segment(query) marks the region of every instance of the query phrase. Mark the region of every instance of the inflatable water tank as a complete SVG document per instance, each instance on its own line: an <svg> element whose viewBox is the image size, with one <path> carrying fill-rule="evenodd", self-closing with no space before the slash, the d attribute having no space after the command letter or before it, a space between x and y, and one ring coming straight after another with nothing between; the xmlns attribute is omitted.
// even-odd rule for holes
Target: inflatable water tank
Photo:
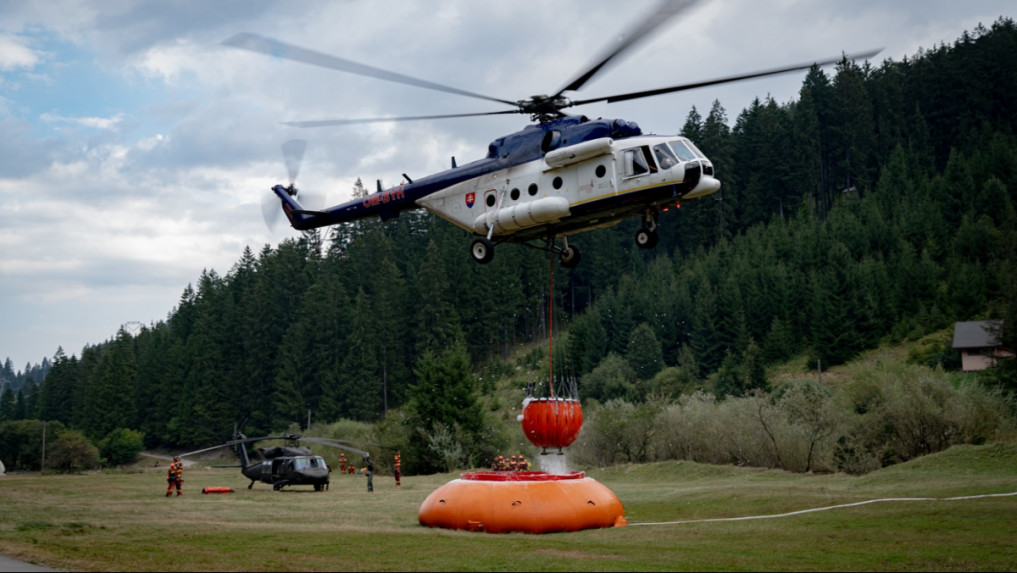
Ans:
<svg viewBox="0 0 1017 573"><path fill-rule="evenodd" d="M531 533L536 534L574 531L627 525L622 504L608 488L579 472L562 475L552 475L541 472L481 472L461 474L461 478L448 483L431 494L421 506L418 517L421 526L492 533Z"/></svg>

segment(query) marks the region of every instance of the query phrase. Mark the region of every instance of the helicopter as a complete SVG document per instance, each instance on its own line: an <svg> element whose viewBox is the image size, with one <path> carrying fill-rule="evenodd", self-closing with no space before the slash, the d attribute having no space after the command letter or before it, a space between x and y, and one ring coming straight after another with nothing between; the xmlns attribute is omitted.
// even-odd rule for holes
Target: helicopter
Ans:
<svg viewBox="0 0 1017 573"><path fill-rule="evenodd" d="M610 45L553 95L538 95L515 101L492 97L376 68L255 34L240 33L221 43L226 46L338 71L503 104L512 109L489 112L389 118L321 120L283 123L301 128L528 113L534 124L492 141L486 157L461 166L452 158L451 169L414 180L404 173L401 185L383 189L379 179L376 192L324 210L304 209L295 184L307 142L293 139L282 145L289 176L289 186L275 185L262 208L270 229L280 207L294 229L305 231L377 216L383 223L395 219L403 211L423 208L475 235L469 251L474 261L483 265L493 260L495 247L504 243L519 243L556 254L563 268L575 268L582 259L580 248L568 237L590 230L612 226L629 217L642 217L642 225L634 237L637 247L650 250L660 242L657 230L660 212L687 200L699 199L720 191L721 184L712 162L687 137L645 134L635 122L564 114L565 109L600 102L615 103L804 70L808 68L875 56L878 50L663 88L587 99L571 99L564 94L576 91L667 22L689 9L696 0L664 0L621 35L618 45Z"/></svg>
<svg viewBox="0 0 1017 573"><path fill-rule="evenodd" d="M315 492L328 491L331 470L322 457L314 455L310 449L299 445L301 441L335 448L361 455L365 460L369 460L369 453L344 444L352 444L334 439L306 437L296 434L288 434L255 438L248 438L237 431L230 441L217 446L183 454L181 458L195 455L223 448L238 446L241 465L213 466L219 468L240 468L243 475L251 481L247 489L252 489L255 483L260 482L272 485L274 491L279 491L288 486L313 486ZM246 443L283 439L287 445L257 449L262 456L262 461L251 461L248 455Z"/></svg>

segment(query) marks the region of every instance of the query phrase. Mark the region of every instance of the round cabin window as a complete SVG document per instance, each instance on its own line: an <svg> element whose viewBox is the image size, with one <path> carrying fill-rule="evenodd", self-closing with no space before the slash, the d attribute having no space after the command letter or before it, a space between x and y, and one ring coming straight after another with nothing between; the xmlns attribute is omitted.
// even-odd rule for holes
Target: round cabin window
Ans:
<svg viewBox="0 0 1017 573"><path fill-rule="evenodd" d="M559 190L563 185L563 179L560 177L556 177L553 181L553 185L554 189Z"/></svg>
<svg viewBox="0 0 1017 573"><path fill-rule="evenodd" d="M517 188L515 188L511 190L510 195L511 199L514 201L518 200L520 196L520 190Z"/></svg>
<svg viewBox="0 0 1017 573"><path fill-rule="evenodd" d="M595 172L597 178L603 178L606 174L606 167L603 165L598 165Z"/></svg>
<svg viewBox="0 0 1017 573"><path fill-rule="evenodd" d="M486 199L486 203L488 207L494 207L496 202L496 198L494 193L488 195Z"/></svg>
<svg viewBox="0 0 1017 573"><path fill-rule="evenodd" d="M528 192L530 196L535 196L538 192L538 187L536 183L532 184L528 187Z"/></svg>

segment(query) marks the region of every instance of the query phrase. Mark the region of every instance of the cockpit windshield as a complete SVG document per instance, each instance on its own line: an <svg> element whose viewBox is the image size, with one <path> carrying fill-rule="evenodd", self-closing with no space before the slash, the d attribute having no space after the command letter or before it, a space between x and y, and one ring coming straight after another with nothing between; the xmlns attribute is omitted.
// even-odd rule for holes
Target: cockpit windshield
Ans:
<svg viewBox="0 0 1017 573"><path fill-rule="evenodd" d="M293 463L293 469L298 471L312 467L311 464L311 460L307 458L294 458Z"/></svg>
<svg viewBox="0 0 1017 573"><path fill-rule="evenodd" d="M326 462L323 458L319 457L315 457L310 460L311 467L324 469L327 468Z"/></svg>
<svg viewBox="0 0 1017 573"><path fill-rule="evenodd" d="M669 143L674 152L681 161L690 161L696 159L696 155L685 142L677 140ZM691 146L691 141L687 144Z"/></svg>
<svg viewBox="0 0 1017 573"><path fill-rule="evenodd" d="M677 158L668 145L664 144L660 144L653 148L657 161L657 162L662 170L666 170L678 164L679 162Z"/></svg>
<svg viewBox="0 0 1017 573"><path fill-rule="evenodd" d="M698 148L695 144L690 141L686 141L686 145L691 148L694 153L701 159L707 159L705 155Z"/></svg>

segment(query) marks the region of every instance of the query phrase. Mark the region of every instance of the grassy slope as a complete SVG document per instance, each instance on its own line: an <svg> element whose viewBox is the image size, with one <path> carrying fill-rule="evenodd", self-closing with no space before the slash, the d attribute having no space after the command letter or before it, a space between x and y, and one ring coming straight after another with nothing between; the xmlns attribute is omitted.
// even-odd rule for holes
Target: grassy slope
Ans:
<svg viewBox="0 0 1017 573"><path fill-rule="evenodd" d="M187 495L179 500L162 498L163 471L89 476L11 476L0 480L0 552L59 568L81 570L466 570L641 570L784 569L815 570L1017 570L1017 498L978 501L883 504L777 520L656 527L636 527L544 536L474 534L423 529L416 524L416 512L425 496L450 476L409 478L398 491L390 479L379 479L373 497L365 494L363 478L338 475L332 491L323 494L295 491L272 493L261 486L249 492L241 476L225 470L194 469L187 473ZM612 468L592 474L612 488L624 502L632 523L768 514L890 496L948 496L1017 491L1017 445L995 445L980 447L966 446L858 478L839 475L805 476L773 471L679 463ZM196 496L202 486L238 487L238 493L230 496Z"/></svg>

